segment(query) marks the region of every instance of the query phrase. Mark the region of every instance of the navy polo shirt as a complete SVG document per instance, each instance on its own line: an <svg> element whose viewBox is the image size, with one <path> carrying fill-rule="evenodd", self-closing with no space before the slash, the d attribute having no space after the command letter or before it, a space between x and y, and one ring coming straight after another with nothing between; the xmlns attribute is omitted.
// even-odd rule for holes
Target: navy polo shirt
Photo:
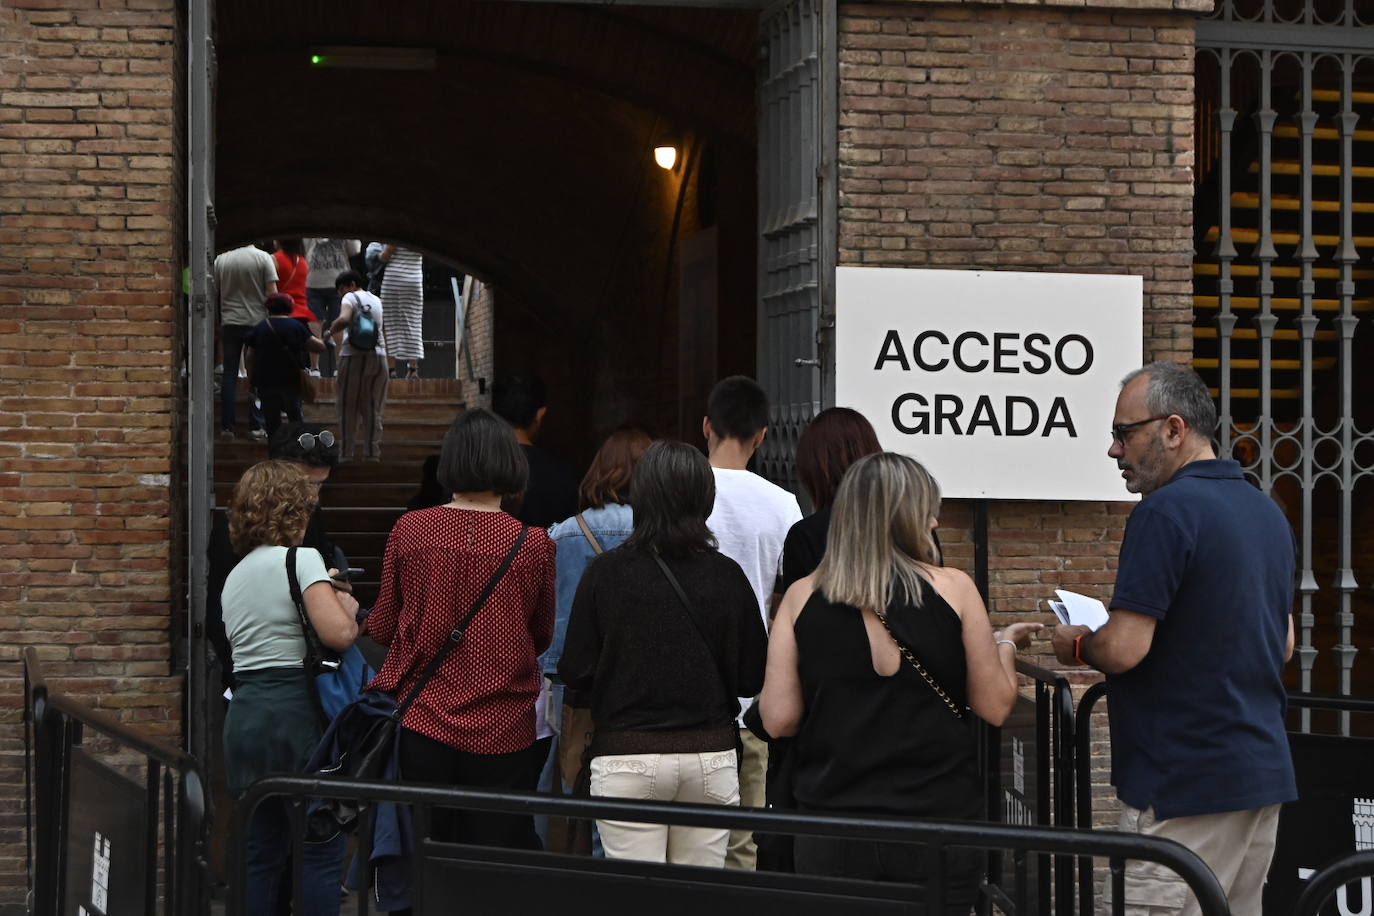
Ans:
<svg viewBox="0 0 1374 916"><path fill-rule="evenodd" d="M1122 801L1138 809L1153 808L1160 819L1253 809L1296 799L1297 791L1285 726L1286 693L1282 680L1288 621L1294 601L1295 543L1291 527L1279 507L1244 478L1237 461L1212 459L1186 464L1163 486L1143 498L1127 521L1111 608L1142 613L1158 620L1150 651L1133 670L1107 678L1112 746L1112 780Z"/></svg>

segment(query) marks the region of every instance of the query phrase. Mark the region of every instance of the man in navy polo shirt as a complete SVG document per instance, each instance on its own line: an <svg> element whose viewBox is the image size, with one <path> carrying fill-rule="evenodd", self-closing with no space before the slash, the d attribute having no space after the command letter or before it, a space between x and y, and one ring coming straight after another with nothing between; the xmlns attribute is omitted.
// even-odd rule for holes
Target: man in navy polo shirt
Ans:
<svg viewBox="0 0 1374 916"><path fill-rule="evenodd" d="M1280 804L1298 797L1284 721L1286 695L1281 672L1293 650L1294 540L1290 525L1277 505L1245 479L1237 461L1217 459L1210 439L1218 418L1207 388L1194 371L1176 364L1155 362L1126 377L1116 405L1109 456L1117 461L1128 490L1144 496L1127 521L1108 623L1093 633L1082 627L1057 627L1053 639L1060 663L1091 665L1107 674L1112 746L1112 779L1122 803L1121 830L1173 839L1192 849L1212 868L1229 897L1232 913L1257 916L1275 842ZM1126 913L1199 913L1198 905L1181 880L1162 867L1134 861L1127 866Z"/></svg>

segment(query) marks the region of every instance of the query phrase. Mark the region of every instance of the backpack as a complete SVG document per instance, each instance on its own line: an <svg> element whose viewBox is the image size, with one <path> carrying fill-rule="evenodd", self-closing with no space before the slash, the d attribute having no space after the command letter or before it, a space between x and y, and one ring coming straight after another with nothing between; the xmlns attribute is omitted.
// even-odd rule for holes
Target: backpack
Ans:
<svg viewBox="0 0 1374 916"><path fill-rule="evenodd" d="M351 348L357 351L369 351L376 349L379 338L379 328L376 319L371 315L371 305L363 301L356 296L348 330L348 341Z"/></svg>

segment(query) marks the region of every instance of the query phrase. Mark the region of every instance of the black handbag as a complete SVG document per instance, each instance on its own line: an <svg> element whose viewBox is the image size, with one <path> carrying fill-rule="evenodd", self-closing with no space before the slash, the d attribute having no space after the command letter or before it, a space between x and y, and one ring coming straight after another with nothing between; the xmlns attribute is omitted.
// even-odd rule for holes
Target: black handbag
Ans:
<svg viewBox="0 0 1374 916"><path fill-rule="evenodd" d="M408 710L449 655L462 642L471 623L512 564L528 534L528 526L522 526L519 536L468 612L452 631L402 701L383 691L366 691L336 717L329 727L306 768L307 773L363 780L395 779L399 774L393 772L398 761L400 727ZM357 826L360 802L352 799L320 798L311 807L310 818L328 817L338 829L349 831Z"/></svg>

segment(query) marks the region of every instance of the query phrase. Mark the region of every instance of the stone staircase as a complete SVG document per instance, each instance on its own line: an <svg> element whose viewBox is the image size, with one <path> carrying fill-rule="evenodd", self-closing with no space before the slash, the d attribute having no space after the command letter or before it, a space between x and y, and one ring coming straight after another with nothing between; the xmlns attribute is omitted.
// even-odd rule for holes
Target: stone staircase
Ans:
<svg viewBox="0 0 1374 916"><path fill-rule="evenodd" d="M410 380L391 380L384 414L382 462L344 462L335 470L321 491L321 503L326 511L326 525L332 539L347 553L351 565L365 570L354 582L359 602L368 607L376 599L383 553L388 533L419 488L424 458L438 452L446 429L464 408L459 382L449 379ZM214 472L215 503L218 511L227 505L234 485L245 468L267 456L265 444L243 437L232 442L216 442ZM338 431L333 379L321 379L317 403L305 405L305 419ZM247 399L246 385L241 385L239 418L246 417Z"/></svg>
<svg viewBox="0 0 1374 916"><path fill-rule="evenodd" d="M1302 101L1275 89L1277 117L1272 136L1270 221L1274 252L1268 268L1273 285L1271 307L1275 320L1271 346L1273 417L1280 423L1296 421L1300 415L1302 389L1301 296L1301 136L1296 121ZM1233 416L1241 426L1254 422L1260 410L1260 288L1264 267L1259 244L1261 219L1259 135L1252 119L1243 114L1235 120L1231 205L1233 242L1237 253L1230 270L1234 285L1230 308L1237 319L1231 345ZM1337 260L1341 229L1340 91L1317 87L1313 92L1313 109L1317 116L1312 142L1312 227L1317 257L1312 263L1312 313L1316 320L1312 362L1314 399L1335 399L1338 364L1341 262ZM1194 269L1194 366L1217 394L1220 386L1219 315L1221 269L1216 247L1220 237L1218 192L1211 183L1199 190L1196 211L1198 231ZM1366 253L1374 244L1374 171L1366 165L1374 151L1374 130L1358 129L1353 136L1352 225L1356 249ZM1374 309L1369 283L1374 271L1359 266L1351 272L1355 289L1352 314L1366 318ZM1362 126L1374 115L1374 93L1356 91L1351 104ZM1210 182L1216 182L1219 169L1210 169Z"/></svg>

